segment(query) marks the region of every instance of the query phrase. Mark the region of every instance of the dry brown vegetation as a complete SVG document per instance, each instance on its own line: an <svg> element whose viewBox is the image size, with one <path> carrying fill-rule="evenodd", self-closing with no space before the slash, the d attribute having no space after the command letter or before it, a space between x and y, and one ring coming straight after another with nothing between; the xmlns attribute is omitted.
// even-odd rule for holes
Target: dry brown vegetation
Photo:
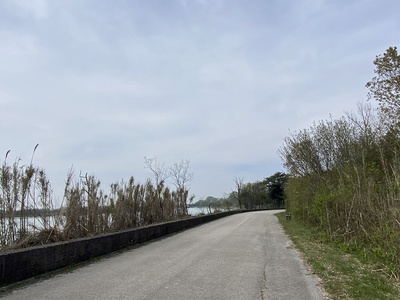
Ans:
<svg viewBox="0 0 400 300"><path fill-rule="evenodd" d="M136 183L132 176L127 182L118 182L111 185L107 194L102 188L100 181L93 176L75 176L72 170L68 174L61 208L54 211L53 195L50 183L44 170L31 164L21 166L18 160L11 165L7 163L8 152L0 170L0 225L1 231L0 240L1 250L6 250L70 239L90 236L182 218L188 216L187 203L194 198L189 196L188 182L192 179L192 174L188 172L189 162L185 161L175 165L170 169L162 169L165 174L153 183L149 178L144 184ZM170 171L176 183L176 189L172 190L164 183ZM157 163L155 159L147 160L147 166L153 166Z"/></svg>

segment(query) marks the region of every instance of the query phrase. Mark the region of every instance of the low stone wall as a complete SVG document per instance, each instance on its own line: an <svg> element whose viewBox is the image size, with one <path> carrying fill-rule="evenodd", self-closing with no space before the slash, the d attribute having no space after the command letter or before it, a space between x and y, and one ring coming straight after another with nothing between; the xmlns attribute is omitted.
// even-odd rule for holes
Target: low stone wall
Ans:
<svg viewBox="0 0 400 300"><path fill-rule="evenodd" d="M135 245L176 232L230 215L242 212L238 210L202 216L176 221L163 223L114 233L62 242L12 251L0 254L0 286L3 286L20 281L48 272L81 262L119 250L129 246Z"/></svg>

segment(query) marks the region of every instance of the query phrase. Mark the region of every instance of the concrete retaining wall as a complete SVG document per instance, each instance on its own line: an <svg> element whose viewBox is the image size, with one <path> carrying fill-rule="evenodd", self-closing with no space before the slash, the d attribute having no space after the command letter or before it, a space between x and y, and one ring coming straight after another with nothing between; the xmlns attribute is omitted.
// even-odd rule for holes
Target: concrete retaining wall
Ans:
<svg viewBox="0 0 400 300"><path fill-rule="evenodd" d="M208 215L182 220L170 222L118 232L110 234L106 234L94 237L74 240L18 250L12 252L0 254L0 287L23 280L48 272L68 266L72 264L81 262L119 250L129 246L135 245L173 233L233 214L239 213L244 211L232 211Z"/></svg>

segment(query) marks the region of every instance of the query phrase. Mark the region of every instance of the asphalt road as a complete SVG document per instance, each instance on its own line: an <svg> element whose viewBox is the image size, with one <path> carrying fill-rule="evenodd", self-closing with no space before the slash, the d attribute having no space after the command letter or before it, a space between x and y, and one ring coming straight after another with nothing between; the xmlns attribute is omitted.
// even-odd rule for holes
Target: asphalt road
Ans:
<svg viewBox="0 0 400 300"><path fill-rule="evenodd" d="M317 279L307 271L296 251L290 247L290 242L284 234L272 210L232 215L144 245L122 253L112 255L69 272L65 272L32 284L27 285L4 296L4 299L52 299L150 299L287 299L300 300L323 299Z"/></svg>

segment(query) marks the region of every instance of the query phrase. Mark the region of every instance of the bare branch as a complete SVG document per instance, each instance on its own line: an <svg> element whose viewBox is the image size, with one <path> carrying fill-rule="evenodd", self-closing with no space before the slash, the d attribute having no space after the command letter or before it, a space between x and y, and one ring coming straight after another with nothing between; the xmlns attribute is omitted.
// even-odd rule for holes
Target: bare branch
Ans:
<svg viewBox="0 0 400 300"><path fill-rule="evenodd" d="M244 178L242 177L236 176L233 180L235 184L235 186L237 190L237 198L239 203L239 207L241 210L242 206L241 197L241 192L243 185Z"/></svg>
<svg viewBox="0 0 400 300"><path fill-rule="evenodd" d="M179 189L185 189L189 183L193 178L193 173L189 172L190 161L188 160L183 160L179 163L176 163L169 169L170 173L171 178L172 176L173 184Z"/></svg>
<svg viewBox="0 0 400 300"><path fill-rule="evenodd" d="M145 164L145 168L147 168L151 171L152 175L152 177L154 180L155 186L159 186L159 184L165 181L170 175L168 169L165 167L165 163L162 163L162 164L158 162L156 157L150 158L144 157Z"/></svg>

